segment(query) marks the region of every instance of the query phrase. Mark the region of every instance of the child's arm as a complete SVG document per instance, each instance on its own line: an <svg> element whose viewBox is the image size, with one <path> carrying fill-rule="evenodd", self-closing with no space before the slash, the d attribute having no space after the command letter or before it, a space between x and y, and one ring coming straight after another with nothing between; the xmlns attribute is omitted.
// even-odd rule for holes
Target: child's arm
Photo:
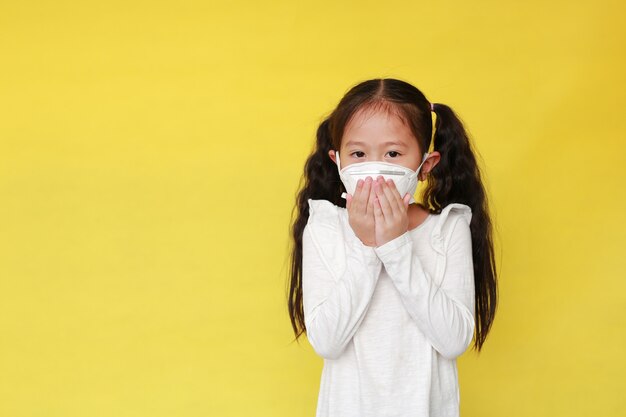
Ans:
<svg viewBox="0 0 626 417"><path fill-rule="evenodd" d="M401 296L404 306L415 321L422 332L441 355L449 359L453 359L461 355L471 343L475 326L474 315L474 277L470 227L466 217L460 215L453 226L446 254L446 262L441 286L437 285L429 274L425 272L417 255L413 253L413 242L408 232L375 249Z"/></svg>
<svg viewBox="0 0 626 417"><path fill-rule="evenodd" d="M302 268L303 304L307 337L314 350L322 357L330 359L338 358L354 335L364 317L376 285L382 265L373 248L364 245L360 242L348 242L345 246L345 264L341 266L342 272L340 277L338 265L333 264L324 255L320 245L339 245L343 245L343 239L338 235L327 234L322 242L318 241L316 231L325 229L324 233L331 229L324 226L312 232L311 225L306 224L302 237L303 251Z"/></svg>

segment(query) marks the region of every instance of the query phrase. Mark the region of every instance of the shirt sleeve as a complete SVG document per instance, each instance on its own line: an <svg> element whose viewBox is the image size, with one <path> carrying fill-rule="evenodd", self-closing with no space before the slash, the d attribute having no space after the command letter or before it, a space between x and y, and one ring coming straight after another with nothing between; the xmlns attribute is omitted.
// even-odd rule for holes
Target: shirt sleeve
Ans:
<svg viewBox="0 0 626 417"><path fill-rule="evenodd" d="M376 248L375 251L382 261L389 275L400 294L403 304L422 332L440 354L449 359L454 359L462 354L471 343L475 325L473 313L474 309L474 278L471 235L468 219L460 215L453 226L445 257L444 275L440 286L436 284L431 275L425 271L419 258L413 251L413 241L408 231L394 239Z"/></svg>
<svg viewBox="0 0 626 417"><path fill-rule="evenodd" d="M331 359L338 358L354 335L365 315L375 288L383 264L376 254L373 247L369 247L360 242L344 242L339 233L325 231L323 240L312 230L311 223L304 227L302 242L303 249L302 268L303 305L307 338L317 354L324 358ZM336 254L343 254L338 245L345 247L345 264L341 258L323 255L330 250ZM332 245L322 250L321 245Z"/></svg>

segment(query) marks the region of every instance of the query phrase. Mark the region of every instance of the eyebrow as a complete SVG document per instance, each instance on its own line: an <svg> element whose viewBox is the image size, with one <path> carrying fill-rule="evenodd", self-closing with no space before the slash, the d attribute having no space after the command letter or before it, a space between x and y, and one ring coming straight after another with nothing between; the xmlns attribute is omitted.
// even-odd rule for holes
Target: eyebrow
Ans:
<svg viewBox="0 0 626 417"><path fill-rule="evenodd" d="M361 146L366 145L366 143L359 141L351 141L353 140L346 142L346 147L349 146L356 146L354 145ZM394 141L387 141L382 144L384 146L388 145L403 146L407 146L403 143Z"/></svg>

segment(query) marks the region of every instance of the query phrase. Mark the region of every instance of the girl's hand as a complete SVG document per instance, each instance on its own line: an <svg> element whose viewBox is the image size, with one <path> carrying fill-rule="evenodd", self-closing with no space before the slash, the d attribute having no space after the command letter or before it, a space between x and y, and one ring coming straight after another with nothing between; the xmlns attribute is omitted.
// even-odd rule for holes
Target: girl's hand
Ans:
<svg viewBox="0 0 626 417"><path fill-rule="evenodd" d="M346 207L348 212L349 219L349 223L353 230L356 236L360 239L362 243L368 246L376 246L375 224L374 211L374 205L373 201L375 196L372 186L374 181L371 177L367 177L364 182L361 178L357 182L357 186L354 195L347 193L347 203Z"/></svg>
<svg viewBox="0 0 626 417"><path fill-rule="evenodd" d="M375 233L376 246L381 246L406 232L409 224L408 208L411 195L408 192L402 199L394 183L390 178L386 183L381 175L374 181L374 193L376 197L374 201Z"/></svg>

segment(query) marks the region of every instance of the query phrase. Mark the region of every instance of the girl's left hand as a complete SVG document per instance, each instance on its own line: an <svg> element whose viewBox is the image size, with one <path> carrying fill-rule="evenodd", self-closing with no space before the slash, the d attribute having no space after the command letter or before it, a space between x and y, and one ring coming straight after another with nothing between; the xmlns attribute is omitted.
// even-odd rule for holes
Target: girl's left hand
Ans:
<svg viewBox="0 0 626 417"><path fill-rule="evenodd" d="M397 189L394 182L390 179L386 182L382 176L379 176L373 183L376 196L374 203L376 246L381 246L405 233L408 229L409 222L408 213L408 208L411 195L407 192L403 199Z"/></svg>

